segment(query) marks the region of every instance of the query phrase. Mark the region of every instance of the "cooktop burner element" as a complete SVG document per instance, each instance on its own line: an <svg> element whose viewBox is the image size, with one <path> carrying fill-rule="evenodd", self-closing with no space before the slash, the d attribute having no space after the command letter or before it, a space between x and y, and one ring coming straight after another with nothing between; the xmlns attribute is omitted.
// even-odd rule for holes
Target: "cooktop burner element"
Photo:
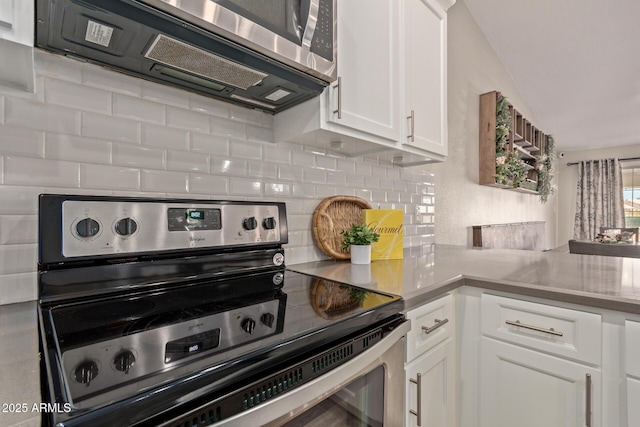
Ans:
<svg viewBox="0 0 640 427"><path fill-rule="evenodd" d="M285 270L283 244L287 242L286 210L283 203L253 202L138 199L79 196L42 195L40 200L39 323L41 333L43 392L49 403L71 404L71 412L44 415L44 425L72 426L157 425L189 411L203 402L220 400L226 392L250 385L257 373L274 372L285 364L358 333L364 329L398 315L403 303L399 297L383 295ZM250 408L228 397L215 411L219 420ZM281 393L297 385L287 383Z"/></svg>

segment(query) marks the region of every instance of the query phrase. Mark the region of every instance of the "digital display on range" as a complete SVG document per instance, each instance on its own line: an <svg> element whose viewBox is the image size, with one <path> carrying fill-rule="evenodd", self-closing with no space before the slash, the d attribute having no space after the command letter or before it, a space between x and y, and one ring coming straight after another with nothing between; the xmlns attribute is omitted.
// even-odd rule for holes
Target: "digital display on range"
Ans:
<svg viewBox="0 0 640 427"><path fill-rule="evenodd" d="M203 210L187 210L186 215L187 219L194 220L204 220L205 216L205 211Z"/></svg>
<svg viewBox="0 0 640 427"><path fill-rule="evenodd" d="M168 219L168 227L169 231L184 231L219 230L222 228L221 219L221 210L218 208L169 208L167 213Z"/></svg>

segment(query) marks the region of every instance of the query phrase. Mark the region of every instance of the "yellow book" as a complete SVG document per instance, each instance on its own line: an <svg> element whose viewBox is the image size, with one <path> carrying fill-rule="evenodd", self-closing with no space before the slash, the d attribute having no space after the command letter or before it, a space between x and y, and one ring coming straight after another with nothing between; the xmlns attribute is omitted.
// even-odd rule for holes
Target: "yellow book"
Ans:
<svg viewBox="0 0 640 427"><path fill-rule="evenodd" d="M363 215L364 221L368 228L373 228L380 236L379 241L372 244L371 260L398 259L403 259L403 239L404 235L403 218L403 210L397 210L365 209Z"/></svg>

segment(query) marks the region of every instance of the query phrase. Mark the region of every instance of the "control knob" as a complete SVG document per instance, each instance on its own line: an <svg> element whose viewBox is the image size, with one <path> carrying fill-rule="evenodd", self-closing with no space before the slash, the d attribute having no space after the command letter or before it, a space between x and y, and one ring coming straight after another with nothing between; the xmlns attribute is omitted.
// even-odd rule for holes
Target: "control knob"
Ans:
<svg viewBox="0 0 640 427"><path fill-rule="evenodd" d="M98 234L100 227L99 223L95 220L91 218L87 218L80 221L76 224L76 231L79 236L84 237L92 237Z"/></svg>
<svg viewBox="0 0 640 427"><path fill-rule="evenodd" d="M257 226L257 221L255 217L249 217L244 219L242 225L245 230L253 230L258 227Z"/></svg>
<svg viewBox="0 0 640 427"><path fill-rule="evenodd" d="M131 351L127 350L120 353L115 356L113 362L115 369L128 375L129 369L135 364L135 356Z"/></svg>
<svg viewBox="0 0 640 427"><path fill-rule="evenodd" d="M276 221L274 217L268 217L264 219L262 224L263 224L264 229L270 230L275 229L276 225Z"/></svg>
<svg viewBox="0 0 640 427"><path fill-rule="evenodd" d="M273 314L269 313L265 313L261 316L260 320L264 325L270 328L272 328L275 318L275 316Z"/></svg>
<svg viewBox="0 0 640 427"><path fill-rule="evenodd" d="M256 326L256 321L251 318L247 318L242 321L241 326L242 329L249 334L253 334L254 331Z"/></svg>
<svg viewBox="0 0 640 427"><path fill-rule="evenodd" d="M115 230L118 235L125 236L129 236L133 234L137 231L137 222L131 218L127 217L122 219L117 222L115 226Z"/></svg>
<svg viewBox="0 0 640 427"><path fill-rule="evenodd" d="M98 374L98 368L97 364L93 361L85 361L79 365L75 370L74 375L75 380L80 383L88 387L90 383Z"/></svg>

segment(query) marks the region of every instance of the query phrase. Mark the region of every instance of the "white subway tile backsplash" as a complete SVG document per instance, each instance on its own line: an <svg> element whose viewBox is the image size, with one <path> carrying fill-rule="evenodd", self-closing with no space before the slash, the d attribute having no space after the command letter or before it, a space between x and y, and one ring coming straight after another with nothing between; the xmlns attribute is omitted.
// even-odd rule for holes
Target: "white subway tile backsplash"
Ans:
<svg viewBox="0 0 640 427"><path fill-rule="evenodd" d="M19 185L36 186L44 183L61 187L79 187L79 164L71 162L12 156L5 156L4 184Z"/></svg>
<svg viewBox="0 0 640 427"><path fill-rule="evenodd" d="M140 143L140 122L128 119L82 112L82 135L84 136L108 140L133 143Z"/></svg>
<svg viewBox="0 0 640 427"><path fill-rule="evenodd" d="M144 191L172 192L179 193L183 193L188 192L188 174L176 172L151 170L141 170L140 189Z"/></svg>
<svg viewBox="0 0 640 427"><path fill-rule="evenodd" d="M312 198L316 197L315 190L316 189L315 185L311 184L297 183L292 184L292 196L296 198Z"/></svg>
<svg viewBox="0 0 640 427"><path fill-rule="evenodd" d="M189 175L189 189L190 193L203 194L211 196L217 195L220 196L224 196L228 194L229 190L228 191L229 185L228 178L204 174L192 174Z"/></svg>
<svg viewBox="0 0 640 427"><path fill-rule="evenodd" d="M311 153L300 151L292 151L291 156L292 154L292 164L298 166L304 167L306 168L310 168L315 166L315 156Z"/></svg>
<svg viewBox="0 0 640 427"><path fill-rule="evenodd" d="M252 141L259 142L274 143L274 137L273 130L269 128L262 127L249 124L246 125L247 140Z"/></svg>
<svg viewBox="0 0 640 427"><path fill-rule="evenodd" d="M276 163L282 163L289 164L291 157L291 150L287 148L281 148L276 146L272 146L266 148L263 152L264 160Z"/></svg>
<svg viewBox="0 0 640 427"><path fill-rule="evenodd" d="M190 94L190 109L212 115L227 118L229 117L229 108L230 104L212 98L194 94Z"/></svg>
<svg viewBox="0 0 640 427"><path fill-rule="evenodd" d="M37 216L33 215L0 215L0 245L19 244L33 244L37 243L38 235L38 227Z"/></svg>
<svg viewBox="0 0 640 427"><path fill-rule="evenodd" d="M209 156L206 154L194 152L168 151L167 154L167 170L177 171L194 172L209 173Z"/></svg>
<svg viewBox="0 0 640 427"><path fill-rule="evenodd" d="M233 120L238 121L254 124L260 124L262 112L258 110L246 108L237 105L229 104L229 118Z"/></svg>
<svg viewBox="0 0 640 427"><path fill-rule="evenodd" d="M16 127L78 135L80 132L80 111L58 106L27 101L16 98L7 98L5 101L5 124Z"/></svg>
<svg viewBox="0 0 640 427"><path fill-rule="evenodd" d="M285 247L288 264L327 258L313 243L310 229L312 212L324 197L340 194L362 197L375 208L396 208L405 211L405 245L418 245L434 243L434 175L418 169L401 169L379 161L377 156L347 158L295 143L273 141L273 116L166 86L162 86L95 66L37 51L38 72L35 95L4 90L0 92L0 262L0 304L35 299L37 295L35 264L37 234L38 194L45 192L78 194L211 199L274 200L286 202L290 228L290 243ZM16 257L32 259L21 266L13 261ZM423 213L416 217L416 206L424 207ZM9 270L1 270L8 263L15 265Z"/></svg>
<svg viewBox="0 0 640 427"><path fill-rule="evenodd" d="M50 54L35 49L35 65L38 75L47 76L65 80L77 83L81 83L82 79L82 65L79 61L58 55Z"/></svg>
<svg viewBox="0 0 640 427"><path fill-rule="evenodd" d="M305 168L303 170L303 182L308 183L326 183L326 173L324 170Z"/></svg>
<svg viewBox="0 0 640 427"><path fill-rule="evenodd" d="M167 114L166 118L168 126L180 128L200 132L209 133L209 115L202 113L181 108L177 108L172 106L167 106Z"/></svg>
<svg viewBox="0 0 640 427"><path fill-rule="evenodd" d="M251 179L232 177L230 180L230 193L235 195L258 196L262 195L262 181L255 179Z"/></svg>
<svg viewBox="0 0 640 427"><path fill-rule="evenodd" d="M18 128L7 126L0 126L0 153L5 154L17 154L22 156L39 157L44 157L44 132L30 129Z"/></svg>
<svg viewBox="0 0 640 427"><path fill-rule="evenodd" d="M190 106L190 99L189 92L180 89L165 85L161 85L154 82L143 80L142 83L142 98L148 100L156 102L160 105L164 104L187 108Z"/></svg>
<svg viewBox="0 0 640 427"><path fill-rule="evenodd" d="M235 139L246 140L246 124L242 122L238 122L228 119L220 117L211 116L210 121L211 133L215 135L224 136Z"/></svg>
<svg viewBox="0 0 640 427"><path fill-rule="evenodd" d="M141 141L143 145L154 147L164 148L174 150L180 150L187 151L189 148L189 143L188 132L185 130L169 128L151 124L143 123L141 129Z"/></svg>
<svg viewBox="0 0 640 427"><path fill-rule="evenodd" d="M123 143L114 143L113 148L113 165L130 167L160 169L164 169L166 163L165 159L167 151L158 149Z"/></svg>
<svg viewBox="0 0 640 427"><path fill-rule="evenodd" d="M237 157L249 159L255 159L259 160L262 159L263 148L262 144L258 144L251 142L244 141L231 139L229 142L230 154L233 157Z"/></svg>
<svg viewBox="0 0 640 427"><path fill-rule="evenodd" d="M89 64L85 64L82 68L82 83L87 86L95 87L109 91L137 97L141 97L142 91L142 80L122 73L117 73L110 70L99 67Z"/></svg>
<svg viewBox="0 0 640 427"><path fill-rule="evenodd" d="M282 180L293 181L302 181L303 173L304 168L301 166L295 165L278 165L278 179Z"/></svg>
<svg viewBox="0 0 640 427"><path fill-rule="evenodd" d="M345 173L344 172L332 171L327 171L326 174L326 180L327 184L340 186L344 188L347 184L347 177Z"/></svg>
<svg viewBox="0 0 640 427"><path fill-rule="evenodd" d="M333 157L325 156L321 155L317 155L315 158L315 163L316 167L321 169L336 170L337 168L337 159Z"/></svg>
<svg viewBox="0 0 640 427"><path fill-rule="evenodd" d="M277 166L274 164L265 162L249 161L248 164L248 176L250 177L275 179L277 176Z"/></svg>
<svg viewBox="0 0 640 427"><path fill-rule="evenodd" d="M100 189L123 190L140 190L140 171L137 169L118 166L92 165L83 165L80 165L80 177L81 187L87 189Z"/></svg>
<svg viewBox="0 0 640 427"><path fill-rule="evenodd" d="M0 305L36 300L38 298L37 291L37 274L34 270L34 272L14 274L5 274L1 276L0 285Z"/></svg>
<svg viewBox="0 0 640 427"><path fill-rule="evenodd" d="M56 79L48 78L45 81L45 101L52 104L65 106L85 111L90 111L103 114L111 114L111 93L104 90L83 86L76 83Z"/></svg>
<svg viewBox="0 0 640 427"><path fill-rule="evenodd" d="M4 260L0 265L0 275L32 272L37 264L37 254L38 244L20 244L16 245L0 245L0 260Z"/></svg>
<svg viewBox="0 0 640 427"><path fill-rule="evenodd" d="M113 115L125 118L147 122L151 122L160 124L164 124L166 119L166 106L161 104L121 94L113 94Z"/></svg>
<svg viewBox="0 0 640 427"><path fill-rule="evenodd" d="M44 192L43 187L17 187L5 185L6 186L0 186L0 199L3 203L0 203L0 215L21 215L38 214L38 195Z"/></svg>
<svg viewBox="0 0 640 427"><path fill-rule="evenodd" d="M266 197L290 197L291 193L291 188L290 184L275 183L265 182L264 185L264 192Z"/></svg>
<svg viewBox="0 0 640 427"><path fill-rule="evenodd" d="M229 154L229 138L217 136L191 132L189 137L190 141L190 150L194 152L200 152L209 154L213 154L221 156L225 156Z"/></svg>
<svg viewBox="0 0 640 427"><path fill-rule="evenodd" d="M109 164L111 161L111 143L106 141L77 136L53 133L47 133L45 137L45 158L52 159L81 162Z"/></svg>
<svg viewBox="0 0 640 427"><path fill-rule="evenodd" d="M247 161L240 159L221 159L212 157L210 161L210 170L212 174L219 174L239 176L245 176L247 172Z"/></svg>

